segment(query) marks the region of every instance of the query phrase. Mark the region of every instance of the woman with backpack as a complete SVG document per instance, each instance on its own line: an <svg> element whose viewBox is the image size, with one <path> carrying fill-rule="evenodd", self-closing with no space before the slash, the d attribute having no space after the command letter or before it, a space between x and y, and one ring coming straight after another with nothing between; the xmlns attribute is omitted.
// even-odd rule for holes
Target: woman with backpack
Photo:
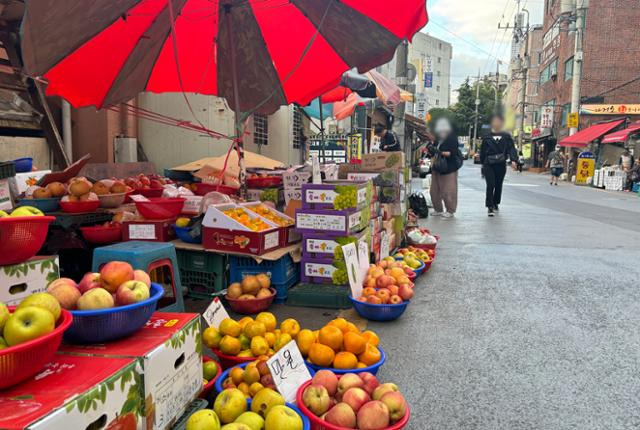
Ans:
<svg viewBox="0 0 640 430"><path fill-rule="evenodd" d="M503 118L499 115L494 115L491 120L491 132L486 135L482 140L480 155L480 159L482 166L482 173L486 182L486 193L485 204L487 208L489 217L493 217L499 210L499 205L501 202L502 189L507 167L506 163L509 158L514 170L517 170L518 155L512 138L509 133L503 132Z"/></svg>
<svg viewBox="0 0 640 430"><path fill-rule="evenodd" d="M454 132L450 123L446 118L441 118L436 121L434 131L436 138L436 142L428 147L428 151L432 158L431 168L432 170L432 177L430 190L430 194L434 211L432 216L441 216L445 218L453 218L457 208L458 176L458 171L462 165L462 156L459 150L458 139Z"/></svg>

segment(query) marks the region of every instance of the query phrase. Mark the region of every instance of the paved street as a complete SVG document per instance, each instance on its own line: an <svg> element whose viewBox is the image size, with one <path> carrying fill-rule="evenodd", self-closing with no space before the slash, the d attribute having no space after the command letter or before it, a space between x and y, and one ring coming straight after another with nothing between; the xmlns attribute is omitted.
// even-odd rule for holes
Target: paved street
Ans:
<svg viewBox="0 0 640 430"><path fill-rule="evenodd" d="M413 407L410 429L623 429L640 427L640 358L640 266L640 199L634 195L607 192L565 184L551 188L545 175L508 173L501 213L491 220L486 214L480 168L469 163L461 171L459 212L455 220L431 219L424 223L442 236L437 259L431 271L418 281L416 296L404 317L390 324L369 323L369 328L379 332L390 359L379 373L381 380L397 382ZM327 310L274 306L278 318L296 317L303 326L318 328L338 313ZM192 307L205 309L204 302L191 303ZM347 318L355 319L353 311L346 311Z"/></svg>

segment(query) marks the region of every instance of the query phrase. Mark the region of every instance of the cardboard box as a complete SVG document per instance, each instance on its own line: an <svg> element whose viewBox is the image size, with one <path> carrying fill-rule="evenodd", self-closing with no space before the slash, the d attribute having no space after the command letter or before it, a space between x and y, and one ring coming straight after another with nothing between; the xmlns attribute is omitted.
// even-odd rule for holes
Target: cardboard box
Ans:
<svg viewBox="0 0 640 430"><path fill-rule="evenodd" d="M333 276L336 271L341 269L337 267L332 258L311 258L303 256L300 262L300 277L301 283L321 284L348 285L348 277L345 283L339 284L335 284L333 280ZM346 276L346 271L344 275Z"/></svg>
<svg viewBox="0 0 640 430"><path fill-rule="evenodd" d="M286 247L292 244L299 242L302 238L295 228L295 220L287 215L273 208L269 209L276 215L290 222L290 225L286 226L279 227L281 230L280 242L282 247ZM240 206L244 206L250 208L257 205L261 204L261 202L248 202L240 204ZM260 216L267 221L269 221L268 219L260 215Z"/></svg>
<svg viewBox="0 0 640 430"><path fill-rule="evenodd" d="M396 219L392 218L391 219L383 221L382 224L382 229L388 233L389 234L393 233L394 232L394 228L395 220Z"/></svg>
<svg viewBox="0 0 640 430"><path fill-rule="evenodd" d="M8 305L17 305L21 300L34 293L39 292L44 292L51 281L60 278L58 256L35 256L23 263L0 267L0 301Z"/></svg>
<svg viewBox="0 0 640 430"><path fill-rule="evenodd" d="M391 219L396 216L404 216L407 211L407 206L405 201L400 201L402 202L380 204L383 220L387 220Z"/></svg>
<svg viewBox="0 0 640 430"><path fill-rule="evenodd" d="M278 226L268 221L264 221L272 227L262 231L252 231L247 227L224 214L223 211L237 207L235 204L225 204L221 205L210 205L203 220L203 245L205 249L221 251L245 253L255 255L261 255L277 248L281 245L281 237L283 233L282 229ZM246 209L246 211L250 218L260 218L258 215Z"/></svg>
<svg viewBox="0 0 640 430"><path fill-rule="evenodd" d="M404 169L386 169L380 172L347 172L346 179L352 181L364 181L371 180L375 186L387 187L402 186L406 184Z"/></svg>
<svg viewBox="0 0 640 430"><path fill-rule="evenodd" d="M14 208L14 203L12 197L11 190L8 177L7 179L0 179L0 210L6 211L10 211Z"/></svg>
<svg viewBox="0 0 640 430"><path fill-rule="evenodd" d="M361 210L347 210L341 211L317 209L296 209L296 227L298 231L303 234L328 233L349 235L353 233L361 231L369 225L370 217L370 209L367 207Z"/></svg>
<svg viewBox="0 0 640 430"><path fill-rule="evenodd" d="M2 410L0 414L0 428L7 429L52 430L57 429L73 430L94 428L107 429L124 429L141 430L146 429L143 414L144 400L142 388L142 376L139 362L130 358L118 357L94 357L57 354L38 374L18 385L0 391L0 403Z"/></svg>
<svg viewBox="0 0 640 430"><path fill-rule="evenodd" d="M311 180L312 172L308 171L296 171L294 172L285 172L282 174L283 182L285 189L301 189L302 185L307 183Z"/></svg>
<svg viewBox="0 0 640 430"><path fill-rule="evenodd" d="M185 200L184 207L183 205L182 213L186 215L197 216L201 214L201 208L203 196L182 196Z"/></svg>
<svg viewBox="0 0 640 430"><path fill-rule="evenodd" d="M320 184L304 184L302 187L302 200L304 208L317 209L334 209L338 210L351 209L360 209L371 203L372 185L369 181L361 182L333 181ZM339 204L336 203L341 196L349 195L351 193L355 193L355 199L348 204L344 201Z"/></svg>
<svg viewBox="0 0 640 430"><path fill-rule="evenodd" d="M372 217L370 221L370 228L372 233L373 233L381 231L383 225L383 221L382 216L378 216L376 217Z"/></svg>
<svg viewBox="0 0 640 430"><path fill-rule="evenodd" d="M267 188L263 189L247 189L247 196L246 200L250 202L255 201L270 201L277 205L281 204L285 202L284 194L284 190L280 188Z"/></svg>
<svg viewBox="0 0 640 430"><path fill-rule="evenodd" d="M144 401L141 405L141 416L145 422L144 429L167 429L183 414L189 404L202 391L202 353L200 315L191 313L171 313L155 312L143 328L130 337L105 344L87 345L71 345L63 344L60 349L64 354L72 354L96 359L122 357L136 360L141 371L141 385Z"/></svg>
<svg viewBox="0 0 640 430"><path fill-rule="evenodd" d="M160 242L167 242L173 240L175 237L175 232L172 226L176 221L176 219L166 219L164 220L152 220L130 221L125 221L123 224L123 241L138 240Z"/></svg>
<svg viewBox="0 0 640 430"><path fill-rule="evenodd" d="M405 156L404 152L399 151L397 152L382 152L366 154L363 154L361 166L363 171L371 171L373 172L396 168L405 168Z"/></svg>
<svg viewBox="0 0 640 430"><path fill-rule="evenodd" d="M291 189L285 189L284 192L284 196L285 204L288 205L292 200L295 201L302 201L302 192L301 188L293 188Z"/></svg>
<svg viewBox="0 0 640 430"><path fill-rule="evenodd" d="M334 252L338 246L355 241L356 243L367 240L370 235L370 229L367 229L349 236L339 236L324 234L304 234L302 240L302 255L306 257L315 258L319 258L336 259ZM343 256L340 260L344 260Z"/></svg>
<svg viewBox="0 0 640 430"><path fill-rule="evenodd" d="M39 171L20 173L16 173L15 177L10 179L15 185L18 194L24 193L29 187L37 184L40 179L51 172L51 170L43 170Z"/></svg>

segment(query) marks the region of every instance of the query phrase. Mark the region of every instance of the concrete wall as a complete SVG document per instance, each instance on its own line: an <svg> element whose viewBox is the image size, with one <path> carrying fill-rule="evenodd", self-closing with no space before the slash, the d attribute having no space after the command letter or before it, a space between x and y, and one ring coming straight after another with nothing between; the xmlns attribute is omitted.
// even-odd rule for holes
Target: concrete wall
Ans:
<svg viewBox="0 0 640 430"><path fill-rule="evenodd" d="M0 152L2 160L12 160L25 157L29 157L33 158L33 165L40 170L51 169L51 159L49 146L44 138L34 137L22 137L0 136Z"/></svg>
<svg viewBox="0 0 640 430"><path fill-rule="evenodd" d="M120 113L106 110L97 111L92 107L88 108L76 109L72 109L72 119L73 159L76 160L87 154L92 154L91 163L99 163L114 162L114 139L121 131L121 122Z"/></svg>

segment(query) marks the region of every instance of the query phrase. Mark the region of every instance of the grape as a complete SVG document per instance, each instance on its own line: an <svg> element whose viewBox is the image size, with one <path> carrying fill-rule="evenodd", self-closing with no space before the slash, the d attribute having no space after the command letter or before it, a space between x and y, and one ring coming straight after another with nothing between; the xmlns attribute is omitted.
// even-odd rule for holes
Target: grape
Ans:
<svg viewBox="0 0 640 430"><path fill-rule="evenodd" d="M342 269L337 269L332 275L332 280L335 285L342 285L348 283L348 276L346 271Z"/></svg>

